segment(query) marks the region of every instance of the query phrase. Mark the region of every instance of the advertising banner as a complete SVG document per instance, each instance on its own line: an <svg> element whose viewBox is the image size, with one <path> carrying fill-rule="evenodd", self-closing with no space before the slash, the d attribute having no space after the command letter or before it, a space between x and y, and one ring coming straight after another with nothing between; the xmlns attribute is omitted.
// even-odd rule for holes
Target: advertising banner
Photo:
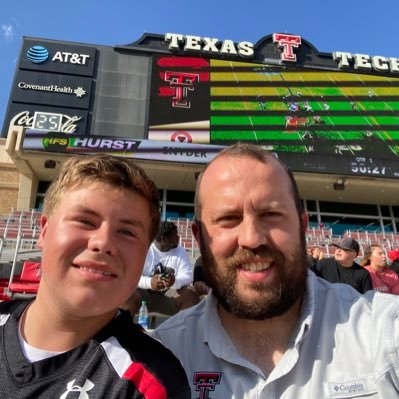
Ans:
<svg viewBox="0 0 399 399"><path fill-rule="evenodd" d="M99 136L81 136L53 133L43 134L43 132L27 129L23 145L23 150L34 151L46 151L58 153L82 153L86 154L104 152L110 154L138 159L157 161L166 161L197 164L206 164L224 147L208 145L183 143L174 143L158 141L140 140Z"/></svg>
<svg viewBox="0 0 399 399"><path fill-rule="evenodd" d="M93 47L82 46L60 42L53 42L45 40L26 38L23 43L19 67L20 69L24 69L59 73L86 76L93 76L97 49Z"/></svg>
<svg viewBox="0 0 399 399"><path fill-rule="evenodd" d="M64 133L81 135L85 134L88 120L88 112L83 110L28 104L12 103L9 108L5 122L3 126L5 130L3 133L4 137L10 125L17 126L21 126L27 128L34 128L40 131L56 131Z"/></svg>
<svg viewBox="0 0 399 399"><path fill-rule="evenodd" d="M16 102L20 102L36 104L63 106L75 108L88 109L90 101L92 78L76 77L67 75L51 74L47 74L31 71L18 71L14 83L11 96L11 101Z"/></svg>

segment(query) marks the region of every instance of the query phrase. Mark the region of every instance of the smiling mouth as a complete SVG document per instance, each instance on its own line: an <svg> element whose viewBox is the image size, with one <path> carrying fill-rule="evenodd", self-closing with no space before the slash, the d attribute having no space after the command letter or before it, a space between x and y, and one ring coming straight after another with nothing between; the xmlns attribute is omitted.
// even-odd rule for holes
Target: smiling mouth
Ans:
<svg viewBox="0 0 399 399"><path fill-rule="evenodd" d="M74 265L74 267L79 269L83 271L87 271L88 272L97 274L109 277L118 277L114 274L106 271L97 270L99 269L89 268L87 267Z"/></svg>
<svg viewBox="0 0 399 399"><path fill-rule="evenodd" d="M244 270L253 272L257 272L266 270L270 268L272 264L268 263L263 263L253 262L251 263L241 265L241 269Z"/></svg>

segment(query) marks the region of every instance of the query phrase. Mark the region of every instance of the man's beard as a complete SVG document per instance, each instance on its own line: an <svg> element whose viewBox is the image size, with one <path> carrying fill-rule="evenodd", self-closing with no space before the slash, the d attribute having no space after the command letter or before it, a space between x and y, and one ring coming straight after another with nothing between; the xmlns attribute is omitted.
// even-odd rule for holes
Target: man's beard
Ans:
<svg viewBox="0 0 399 399"><path fill-rule="evenodd" d="M263 320L281 315L288 311L294 304L304 294L306 287L307 263L305 237L304 232L300 231L300 240L292 254L288 257L278 250L266 245L258 247L254 250L242 249L238 248L233 255L217 263L204 239L203 234L200 227L200 246L203 265L208 285L212 288L213 295L217 298L221 306L227 311L242 319ZM263 282L257 283L252 283L248 289L259 294L255 299L249 300L244 298L237 289L237 271L241 264L248 264L252 261L268 263L271 258L273 262L273 286Z"/></svg>

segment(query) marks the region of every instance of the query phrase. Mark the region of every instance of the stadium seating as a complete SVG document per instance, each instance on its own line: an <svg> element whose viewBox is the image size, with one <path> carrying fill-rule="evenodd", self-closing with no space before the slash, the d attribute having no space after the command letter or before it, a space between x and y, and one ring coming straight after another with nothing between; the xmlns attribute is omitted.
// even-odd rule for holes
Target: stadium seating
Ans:
<svg viewBox="0 0 399 399"><path fill-rule="evenodd" d="M18 236L21 236L25 239L37 239L40 234L40 217L41 213L37 210L23 211L13 210L6 216L0 217L0 237L3 237L5 239L17 239Z"/></svg>
<svg viewBox="0 0 399 399"><path fill-rule="evenodd" d="M330 244L337 242L346 236L350 236L356 239L362 247L358 257L363 257L363 247L373 244L377 244L387 251L394 249L399 249L399 233L385 232L387 233L381 233L374 231L369 231L347 230L341 235L334 235L333 230L329 227L309 227L306 232L306 240L307 246L311 248L316 247L323 247L326 256L331 256L333 252L330 249ZM199 256L199 250L198 245L192 234L191 228L192 220L193 219L172 217L167 220L173 222L177 225L180 237L180 243L189 253L190 257L194 260Z"/></svg>
<svg viewBox="0 0 399 399"><path fill-rule="evenodd" d="M39 262L25 261L23 265L22 271L19 279L17 280L13 279L11 275L8 289L6 292L11 298L19 297L36 296L40 280L41 272L41 263Z"/></svg>

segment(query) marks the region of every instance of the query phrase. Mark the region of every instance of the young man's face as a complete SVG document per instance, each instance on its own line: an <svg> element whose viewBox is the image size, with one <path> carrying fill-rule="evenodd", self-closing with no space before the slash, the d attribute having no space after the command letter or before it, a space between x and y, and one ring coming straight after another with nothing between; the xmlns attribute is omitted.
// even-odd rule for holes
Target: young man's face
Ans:
<svg viewBox="0 0 399 399"><path fill-rule="evenodd" d="M149 245L149 233L151 220L149 206L146 200L135 192L128 190L122 191L108 185L98 182L67 191L50 217L42 216L42 230L38 245L42 248L42 274L38 297L72 316L85 317L100 315L112 311L125 302L135 289L139 280Z"/></svg>
<svg viewBox="0 0 399 399"><path fill-rule="evenodd" d="M305 289L307 264L304 237L294 200L289 178L283 168L272 158L268 164L246 157L235 157L225 156L215 161L206 171L201 181L200 194L202 207L201 216L201 228L192 227L197 239L200 243L203 262L215 294L224 308L241 318L256 319L268 318L285 312L300 298Z"/></svg>

